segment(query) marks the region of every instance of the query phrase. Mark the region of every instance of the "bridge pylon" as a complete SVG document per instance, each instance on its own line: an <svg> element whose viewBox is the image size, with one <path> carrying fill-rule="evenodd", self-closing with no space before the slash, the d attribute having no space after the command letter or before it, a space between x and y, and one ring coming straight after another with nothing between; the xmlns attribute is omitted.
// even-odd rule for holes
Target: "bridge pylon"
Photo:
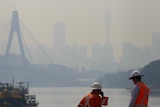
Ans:
<svg viewBox="0 0 160 107"><path fill-rule="evenodd" d="M22 37L21 31L20 28L19 19L18 15L18 11L14 10L12 14L12 18L11 27L10 29L8 41L5 54L5 64L8 64L8 60L10 52L10 50L12 42L13 36L15 36L14 33L16 33L17 34L18 42L19 47L22 60L23 65L26 65L26 60L23 46Z"/></svg>

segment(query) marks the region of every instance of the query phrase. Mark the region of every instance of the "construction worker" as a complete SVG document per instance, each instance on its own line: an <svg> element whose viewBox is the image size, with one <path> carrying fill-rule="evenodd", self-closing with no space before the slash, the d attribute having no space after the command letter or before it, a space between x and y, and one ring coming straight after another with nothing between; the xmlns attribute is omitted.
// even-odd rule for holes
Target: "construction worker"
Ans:
<svg viewBox="0 0 160 107"><path fill-rule="evenodd" d="M91 89L92 91L88 94L82 98L82 99L79 103L77 107L101 107L103 104L103 106L107 106L108 104L108 97L105 97L103 91L102 92L102 87L100 83L98 82L96 82L92 84Z"/></svg>
<svg viewBox="0 0 160 107"><path fill-rule="evenodd" d="M129 80L132 80L134 84L134 87L131 94L131 98L130 100L129 107L148 107L148 102L149 94L150 90L145 83L141 81L141 77L145 75L143 75L137 70L135 70L131 73L131 77L130 75Z"/></svg>

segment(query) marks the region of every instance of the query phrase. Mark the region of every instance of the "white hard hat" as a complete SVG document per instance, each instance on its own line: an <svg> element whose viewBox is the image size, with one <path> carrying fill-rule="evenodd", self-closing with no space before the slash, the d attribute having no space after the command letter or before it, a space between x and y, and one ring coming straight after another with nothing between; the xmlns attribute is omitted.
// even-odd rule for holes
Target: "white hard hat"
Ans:
<svg viewBox="0 0 160 107"><path fill-rule="evenodd" d="M101 90L102 89L102 85L98 82L94 82L91 87L92 90Z"/></svg>
<svg viewBox="0 0 160 107"><path fill-rule="evenodd" d="M128 78L131 79L134 77L141 76L145 76L141 74L138 70L134 70L131 74L132 75Z"/></svg>

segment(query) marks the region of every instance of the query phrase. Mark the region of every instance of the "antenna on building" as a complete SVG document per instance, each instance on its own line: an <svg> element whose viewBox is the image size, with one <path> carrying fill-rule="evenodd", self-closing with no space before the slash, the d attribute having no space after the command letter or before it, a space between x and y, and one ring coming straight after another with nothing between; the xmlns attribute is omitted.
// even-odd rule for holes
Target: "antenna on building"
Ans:
<svg viewBox="0 0 160 107"><path fill-rule="evenodd" d="M17 7L16 3L17 5L16 0L15 1L15 7L14 7L16 11Z"/></svg>
<svg viewBox="0 0 160 107"><path fill-rule="evenodd" d="M16 3L15 5L15 11L16 9Z"/></svg>

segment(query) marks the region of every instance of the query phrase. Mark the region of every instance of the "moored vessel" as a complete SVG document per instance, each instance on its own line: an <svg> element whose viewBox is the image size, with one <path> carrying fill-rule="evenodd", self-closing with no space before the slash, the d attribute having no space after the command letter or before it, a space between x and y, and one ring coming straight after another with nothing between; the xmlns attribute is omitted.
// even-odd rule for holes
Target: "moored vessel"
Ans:
<svg viewBox="0 0 160 107"><path fill-rule="evenodd" d="M16 86L14 86L14 81L12 84L8 83L0 83L0 107L37 107L39 103L36 99L36 95L30 95L29 92L29 83L27 82L17 82Z"/></svg>

